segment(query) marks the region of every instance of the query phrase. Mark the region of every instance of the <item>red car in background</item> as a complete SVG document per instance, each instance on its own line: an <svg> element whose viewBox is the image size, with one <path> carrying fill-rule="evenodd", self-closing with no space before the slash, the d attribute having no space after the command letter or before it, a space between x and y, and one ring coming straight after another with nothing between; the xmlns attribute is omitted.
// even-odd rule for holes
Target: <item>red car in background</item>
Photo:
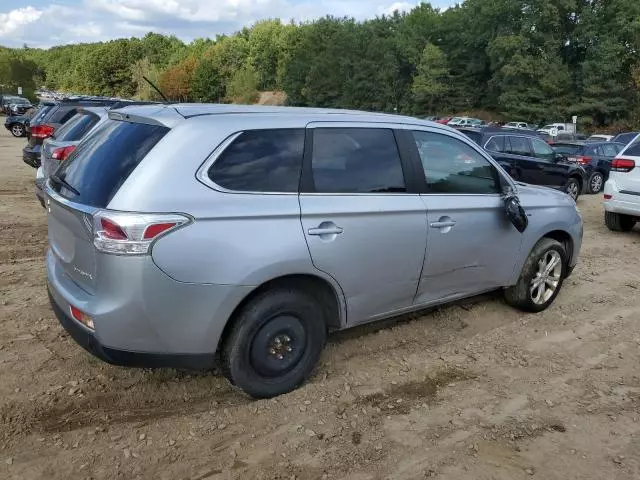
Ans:
<svg viewBox="0 0 640 480"><path fill-rule="evenodd" d="M435 123L443 124L445 125L449 123L449 121L454 117L443 117L436 121L438 122Z"/></svg>

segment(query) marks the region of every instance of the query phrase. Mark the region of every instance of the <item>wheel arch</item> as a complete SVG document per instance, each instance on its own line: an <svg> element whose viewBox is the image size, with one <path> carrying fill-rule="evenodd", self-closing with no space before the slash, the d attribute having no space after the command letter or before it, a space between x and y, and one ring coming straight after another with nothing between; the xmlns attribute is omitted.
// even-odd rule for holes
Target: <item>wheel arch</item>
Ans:
<svg viewBox="0 0 640 480"><path fill-rule="evenodd" d="M540 234L533 243L527 244L525 248L526 254L522 256L519 262L514 269L513 276L511 280L511 285L516 284L521 274L528 257L533 248L544 238L550 238L559 242L563 245L567 254L566 257L566 267L569 268L574 251L574 240L570 233L559 228L553 228Z"/></svg>
<svg viewBox="0 0 640 480"><path fill-rule="evenodd" d="M346 307L343 294L340 288L321 276L306 273L304 274L289 274L270 279L257 286L244 297L235 308L226 323L220 336L217 348L217 352L228 336L239 312L253 299L260 294L270 289L281 288L295 288L312 294L323 308L325 320L329 331L338 330L346 326Z"/></svg>

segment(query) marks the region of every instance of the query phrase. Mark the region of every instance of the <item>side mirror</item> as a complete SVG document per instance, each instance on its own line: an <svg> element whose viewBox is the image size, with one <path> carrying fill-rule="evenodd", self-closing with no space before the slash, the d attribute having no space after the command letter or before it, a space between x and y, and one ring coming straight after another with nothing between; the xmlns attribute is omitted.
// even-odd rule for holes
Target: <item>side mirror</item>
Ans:
<svg viewBox="0 0 640 480"><path fill-rule="evenodd" d="M565 160L565 156L559 153L555 153L553 158L555 162L559 162Z"/></svg>
<svg viewBox="0 0 640 480"><path fill-rule="evenodd" d="M528 219L525 211L521 205L518 198L515 194L509 194L504 197L505 211L507 217L516 229L521 233L525 231L528 225Z"/></svg>

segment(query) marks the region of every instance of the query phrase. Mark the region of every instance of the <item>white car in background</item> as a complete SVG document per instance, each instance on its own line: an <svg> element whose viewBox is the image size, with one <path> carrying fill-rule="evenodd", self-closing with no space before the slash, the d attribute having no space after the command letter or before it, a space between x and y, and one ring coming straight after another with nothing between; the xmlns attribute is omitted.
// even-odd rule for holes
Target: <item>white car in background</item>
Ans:
<svg viewBox="0 0 640 480"><path fill-rule="evenodd" d="M630 231L640 219L640 134L630 143L612 160L609 178L605 184L604 195L605 224L611 231Z"/></svg>
<svg viewBox="0 0 640 480"><path fill-rule="evenodd" d="M503 128L524 129L530 129L531 127L525 122L507 122L503 127Z"/></svg>
<svg viewBox="0 0 640 480"><path fill-rule="evenodd" d="M590 143L593 142L606 142L611 141L614 137L613 135L599 134L594 134L587 138L586 142Z"/></svg>

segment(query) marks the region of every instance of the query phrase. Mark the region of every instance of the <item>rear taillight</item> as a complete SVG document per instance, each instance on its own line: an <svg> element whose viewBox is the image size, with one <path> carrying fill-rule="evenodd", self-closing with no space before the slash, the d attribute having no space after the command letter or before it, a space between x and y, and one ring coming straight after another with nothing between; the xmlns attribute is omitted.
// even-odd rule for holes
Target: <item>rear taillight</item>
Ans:
<svg viewBox="0 0 640 480"><path fill-rule="evenodd" d="M75 150L77 146L68 146L64 147L56 148L52 153L52 158L56 160L63 161L67 159Z"/></svg>
<svg viewBox="0 0 640 480"><path fill-rule="evenodd" d="M626 173L632 171L636 166L634 160L626 159L619 159L617 158L612 161L611 166L611 171L620 172Z"/></svg>
<svg viewBox="0 0 640 480"><path fill-rule="evenodd" d="M592 157L580 156L571 156L573 157L568 157L568 161L575 163L577 163L583 165L587 165L592 161Z"/></svg>
<svg viewBox="0 0 640 480"><path fill-rule="evenodd" d="M151 244L159 237L191 222L189 217L176 214L144 214L102 211L94 215L94 245L96 249L105 253L124 255L144 255L149 253Z"/></svg>
<svg viewBox="0 0 640 480"><path fill-rule="evenodd" d="M94 330L95 328L94 323L91 317L87 315L76 307L70 305L70 312L73 318L83 324L88 328Z"/></svg>
<svg viewBox="0 0 640 480"><path fill-rule="evenodd" d="M52 136L55 130L55 128L49 125L44 124L42 125L35 125L30 128L30 133L32 137L39 138L48 138Z"/></svg>

